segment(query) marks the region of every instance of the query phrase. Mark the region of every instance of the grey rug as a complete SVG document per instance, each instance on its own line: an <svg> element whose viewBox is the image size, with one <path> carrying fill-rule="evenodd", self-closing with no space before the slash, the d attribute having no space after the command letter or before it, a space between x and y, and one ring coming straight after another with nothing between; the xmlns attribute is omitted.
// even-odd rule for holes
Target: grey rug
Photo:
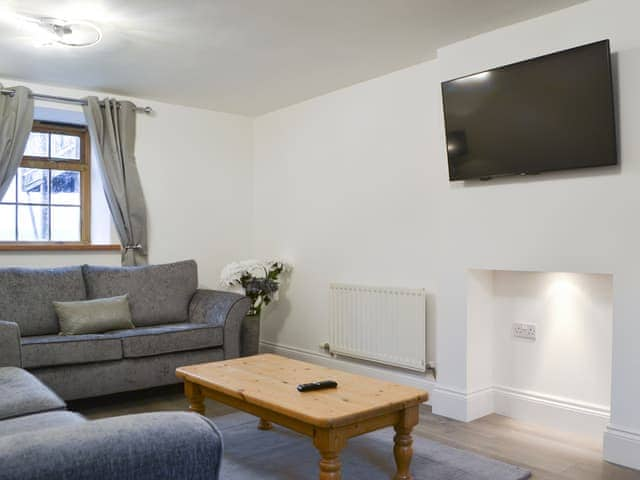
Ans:
<svg viewBox="0 0 640 480"><path fill-rule="evenodd" d="M318 466L319 456L310 439L274 424L274 430L262 431L257 429L257 418L243 413L235 413L214 419L223 434L225 450L221 480L313 480L318 478ZM415 480L518 480L530 478L530 472L522 468L468 452L443 445L414 435L414 451L411 468ZM396 472L392 451L394 429L385 429L349 440L347 447L341 453L343 480L390 480Z"/></svg>

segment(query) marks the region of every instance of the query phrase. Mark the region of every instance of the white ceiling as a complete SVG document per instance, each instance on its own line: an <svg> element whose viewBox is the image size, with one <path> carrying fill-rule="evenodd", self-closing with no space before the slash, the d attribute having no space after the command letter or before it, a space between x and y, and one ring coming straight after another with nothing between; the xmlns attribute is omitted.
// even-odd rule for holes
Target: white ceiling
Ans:
<svg viewBox="0 0 640 480"><path fill-rule="evenodd" d="M0 77L10 78L109 92L222 111L252 115L260 114L433 58L438 47L490 30L576 4L582 0L176 0L0 0L0 8L52 17L91 20L103 29L104 39L99 45L86 49L36 48L0 9Z"/></svg>

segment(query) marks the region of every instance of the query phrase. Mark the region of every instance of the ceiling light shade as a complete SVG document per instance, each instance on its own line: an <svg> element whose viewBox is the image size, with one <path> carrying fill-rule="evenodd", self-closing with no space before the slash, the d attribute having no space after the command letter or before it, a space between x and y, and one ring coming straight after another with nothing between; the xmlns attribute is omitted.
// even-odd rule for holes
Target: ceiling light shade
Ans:
<svg viewBox="0 0 640 480"><path fill-rule="evenodd" d="M38 35L42 45L48 45L57 44L68 47L81 48L95 45L102 39L102 34L99 28L90 22L77 20L70 21L52 18L41 18L37 20L37 25L43 36Z"/></svg>

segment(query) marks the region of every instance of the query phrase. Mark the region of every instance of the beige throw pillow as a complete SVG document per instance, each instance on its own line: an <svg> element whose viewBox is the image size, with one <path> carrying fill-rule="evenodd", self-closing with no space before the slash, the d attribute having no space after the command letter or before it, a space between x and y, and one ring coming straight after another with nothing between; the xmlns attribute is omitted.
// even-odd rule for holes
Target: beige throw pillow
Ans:
<svg viewBox="0 0 640 480"><path fill-rule="evenodd" d="M132 321L127 295L83 301L59 302L54 301L53 305L59 320L60 335L73 335L102 333L113 330L134 328Z"/></svg>

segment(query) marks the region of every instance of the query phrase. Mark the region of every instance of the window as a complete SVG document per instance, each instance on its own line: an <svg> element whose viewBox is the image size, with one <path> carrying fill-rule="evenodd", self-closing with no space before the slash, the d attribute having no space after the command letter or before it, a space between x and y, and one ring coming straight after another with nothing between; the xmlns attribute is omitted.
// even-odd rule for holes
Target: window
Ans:
<svg viewBox="0 0 640 480"><path fill-rule="evenodd" d="M34 122L24 155L15 178L7 192L0 202L0 242L17 244L38 243L51 243L90 244L90 184L91 180L90 167L90 150L88 134L85 127L39 122Z"/></svg>

